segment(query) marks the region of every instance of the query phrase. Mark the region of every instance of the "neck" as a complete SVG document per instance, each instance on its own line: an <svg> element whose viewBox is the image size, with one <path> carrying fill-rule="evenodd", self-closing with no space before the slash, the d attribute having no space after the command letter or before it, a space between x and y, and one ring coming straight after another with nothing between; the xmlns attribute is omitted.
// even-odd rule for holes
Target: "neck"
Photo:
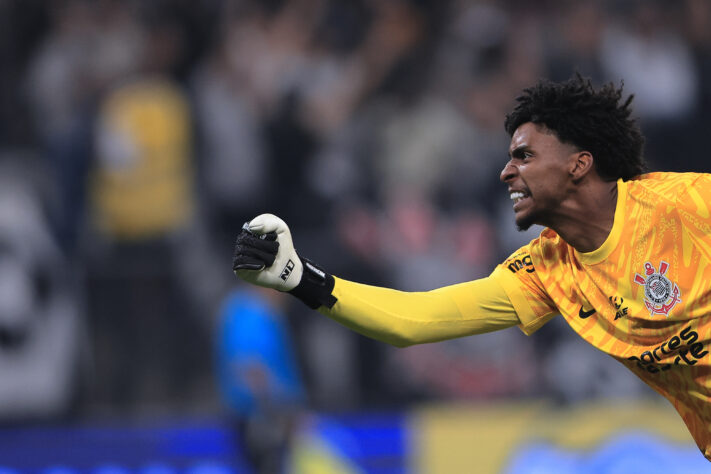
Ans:
<svg viewBox="0 0 711 474"><path fill-rule="evenodd" d="M581 253L591 252L599 248L607 238L612 230L617 202L617 182L606 182L600 181L587 186L561 206L561 213L549 227L556 231L567 243Z"/></svg>

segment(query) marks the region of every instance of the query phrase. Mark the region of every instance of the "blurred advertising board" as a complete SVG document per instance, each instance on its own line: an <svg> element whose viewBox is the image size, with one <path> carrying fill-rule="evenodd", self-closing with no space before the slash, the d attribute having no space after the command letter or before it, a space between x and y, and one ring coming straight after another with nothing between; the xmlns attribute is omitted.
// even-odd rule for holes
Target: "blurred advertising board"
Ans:
<svg viewBox="0 0 711 474"><path fill-rule="evenodd" d="M681 420L671 406L663 400L592 403L563 407L543 402L440 404L422 406L403 415L371 414L326 417L318 416L305 425L294 455L294 471L300 474L361 473L386 474L405 473L428 474L476 473L535 474L547 473L568 474L590 473L603 474L643 472L648 473L694 473L711 472L711 467L696 447Z"/></svg>
<svg viewBox="0 0 711 474"><path fill-rule="evenodd" d="M14 428L6 427L0 429L0 474L32 473L41 474L126 474L130 473L155 474L249 474L240 452L239 441L229 425L208 421L189 421L177 420L157 423L120 423L94 424L83 426L27 426Z"/></svg>

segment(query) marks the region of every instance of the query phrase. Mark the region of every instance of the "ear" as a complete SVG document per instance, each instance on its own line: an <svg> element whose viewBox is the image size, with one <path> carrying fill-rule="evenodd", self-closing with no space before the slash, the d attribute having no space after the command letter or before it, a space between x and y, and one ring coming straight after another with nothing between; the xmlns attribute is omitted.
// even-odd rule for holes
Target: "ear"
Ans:
<svg viewBox="0 0 711 474"><path fill-rule="evenodd" d="M580 151L571 155L570 160L569 172L573 180L577 181L583 178L593 170L594 160L592 154L587 151Z"/></svg>

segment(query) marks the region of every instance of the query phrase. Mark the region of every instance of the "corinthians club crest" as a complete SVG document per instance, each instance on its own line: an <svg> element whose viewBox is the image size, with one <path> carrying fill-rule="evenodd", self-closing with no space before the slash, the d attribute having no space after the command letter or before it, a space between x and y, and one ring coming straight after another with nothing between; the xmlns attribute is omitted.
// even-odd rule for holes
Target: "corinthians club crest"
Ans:
<svg viewBox="0 0 711 474"><path fill-rule="evenodd" d="M658 273L650 262L645 262L645 275L635 274L634 281L640 285L644 286L645 300L645 305L650 311L650 316L657 314L661 314L668 316L673 307L681 300L679 287L665 276L669 266L667 262L661 261Z"/></svg>

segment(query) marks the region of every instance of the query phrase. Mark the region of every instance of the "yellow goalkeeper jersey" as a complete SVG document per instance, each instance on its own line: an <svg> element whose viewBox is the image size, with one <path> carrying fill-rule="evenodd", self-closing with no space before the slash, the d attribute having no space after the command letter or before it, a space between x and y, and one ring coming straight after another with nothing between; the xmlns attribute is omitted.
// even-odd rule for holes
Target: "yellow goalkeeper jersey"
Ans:
<svg viewBox="0 0 711 474"><path fill-rule="evenodd" d="M572 328L589 343L620 361L674 404L704 455L711 460L711 359L709 346L711 335L711 174L651 173L626 182L618 181L618 197L612 230L600 248L590 253L579 253L548 228L539 237L517 251L495 269L489 277L423 292L405 292L355 283L336 277L333 293L338 300L332 308L320 307L323 314L365 335L399 346L430 342L477 334L518 325L529 335L557 314L561 314Z"/></svg>
<svg viewBox="0 0 711 474"><path fill-rule="evenodd" d="M711 175L686 173L651 173L626 182L618 181L618 198L612 230L601 247L589 253L580 253L563 241L554 231L547 229L536 239L516 252L497 268L491 277L501 284L509 298L526 333L533 332L555 314L560 313L577 333L589 343L620 361L674 405L703 453L711 459L711 357L709 353L711 334Z"/></svg>

